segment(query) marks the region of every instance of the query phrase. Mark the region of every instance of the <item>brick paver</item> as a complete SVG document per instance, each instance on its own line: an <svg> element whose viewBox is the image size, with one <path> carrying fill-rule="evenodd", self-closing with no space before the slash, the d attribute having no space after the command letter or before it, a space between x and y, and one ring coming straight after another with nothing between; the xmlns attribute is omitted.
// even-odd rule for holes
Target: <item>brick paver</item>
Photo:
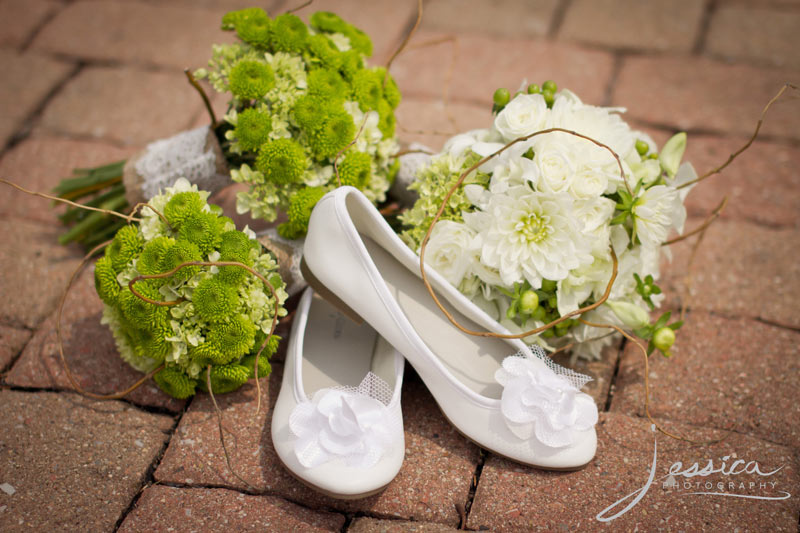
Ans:
<svg viewBox="0 0 800 533"><path fill-rule="evenodd" d="M705 6L704 0L674 0L667 2L643 2L636 0L575 0L570 6L558 35L562 39L617 49L625 49L687 52L692 49L697 39Z"/></svg>
<svg viewBox="0 0 800 533"><path fill-rule="evenodd" d="M274 451L270 436L272 409L280 386L281 367L276 363L268 383L262 380L262 409L256 416L255 387L250 384L235 392L217 399L224 414L224 423L236 437L227 439L232 464L239 475L257 490L263 490L315 508L335 509L348 512L364 512L379 517L392 517L438 522L456 526L460 520L455 504L466 504L471 478L478 463L478 449L466 441L446 422L417 378L408 377L404 390L403 405L406 445L405 462L396 479L380 494L360 500L334 500L309 489L290 475L280 463ZM228 471L217 433L217 422L209 397L200 394L193 402L184 416L155 475L157 481L190 485L210 485L240 488L246 487Z"/></svg>
<svg viewBox="0 0 800 533"><path fill-rule="evenodd" d="M782 67L800 69L800 56L796 53L800 45L800 34L796 31L800 24L800 5L790 8L778 6L748 5L724 5L716 10L712 19L706 44L706 51L710 54L717 55L727 60L740 59Z"/></svg>
<svg viewBox="0 0 800 533"><path fill-rule="evenodd" d="M0 176L32 190L48 192L62 179L70 176L73 168L95 166L125 159L137 151L133 147L121 148L105 143L53 137L37 137L22 142L6 153L0 160ZM57 217L65 208L54 209L48 200L28 195L3 185L3 189L0 198L0 217L21 219L53 225L59 223Z"/></svg>
<svg viewBox="0 0 800 533"><path fill-rule="evenodd" d="M170 417L146 413L120 402L95 402L73 394L32 393L1 390L0 396L0 486L4 492L0 492L0 530L5 532L28 531L111 531L141 487L148 469L163 447L173 422Z"/></svg>
<svg viewBox="0 0 800 533"><path fill-rule="evenodd" d="M52 16L60 7L59 2L47 0L3 0L0 4L0 46L19 47L27 41L32 32L44 22L46 18Z"/></svg>
<svg viewBox="0 0 800 533"><path fill-rule="evenodd" d="M0 325L0 371L4 370L20 352L32 335L30 331L26 329L12 327Z"/></svg>
<svg viewBox="0 0 800 533"><path fill-rule="evenodd" d="M275 497L246 495L232 490L196 488L188 489L155 485L148 488L143 492L135 507L118 529L122 533L169 530L174 533L204 531L259 532L274 531L303 533L307 532L340 531L346 519L343 515L326 512L313 511Z"/></svg>
<svg viewBox="0 0 800 533"><path fill-rule="evenodd" d="M195 115L203 106L201 99L187 81L182 72L176 69L169 72L154 72L139 70L134 68L92 67L84 70L64 87L45 111L41 122L44 129L57 133L83 137L101 138L129 145L142 145L148 142L173 135L187 128Z"/></svg>
<svg viewBox="0 0 800 533"><path fill-rule="evenodd" d="M383 520L361 517L363 518L356 518L350 525L348 529L348 533L409 533L413 532L418 533L452 533L460 530L445 525L432 523L387 520Z"/></svg>
<svg viewBox="0 0 800 533"><path fill-rule="evenodd" d="M659 434L654 482L637 505L610 523L601 523L595 518L605 508L645 485L653 463L654 443L647 420L606 412L598 425L598 452L595 460L582 470L570 473L548 472L522 467L491 455L483 469L468 523L472 529L487 528L493 531L736 531L796 531L800 501L796 496L800 481L797 458L791 449L734 433L721 442L708 446L691 445ZM763 473L783 467L778 473L768 477L742 473L728 475L719 473L698 477L672 476L679 484L678 489L664 489L671 466L679 460L682 464L674 472L687 470L694 462L704 468L710 460L718 471L725 461L725 473L729 472L737 459L743 460L733 470L739 472L747 461L757 461ZM703 440L718 439L723 433L670 423L670 428ZM787 491L793 498L773 501L708 495L691 495L702 491L781 497ZM605 516L611 516L631 502L631 497Z"/></svg>
<svg viewBox="0 0 800 533"><path fill-rule="evenodd" d="M79 254L74 247L64 247L57 243L58 227L48 227L19 220L14 222L0 219L0 235L3 235L3 246L0 246L0 266L4 272L0 279L0 294L4 295L0 303L0 322L10 325L34 328L45 318L52 313L71 273L79 264Z"/></svg>
<svg viewBox="0 0 800 533"><path fill-rule="evenodd" d="M613 95L613 104L626 107L633 118L673 129L711 131L721 134L751 135L763 109L785 83L797 79L797 71L777 68L762 68L741 64L728 65L704 58L669 56L633 56L625 59ZM800 109L793 94L781 99L770 109L761 133L789 138L795 140L800 139Z"/></svg>
<svg viewBox="0 0 800 533"><path fill-rule="evenodd" d="M776 253L777 250L795 251L800 244L800 232L795 229L773 229L736 221L718 220L709 227L694 262L691 272L690 309L712 311L732 317L751 317L792 328L800 327L795 296L800 286L800 268L793 253ZM685 276L691 248L694 242L693 238L673 246L674 258L668 269L662 286L671 302L685 301ZM689 219L686 224L687 230L701 226L702 219Z"/></svg>
<svg viewBox="0 0 800 533"><path fill-rule="evenodd" d="M582 391L592 396L600 410L604 410L607 402L610 388L613 380L619 357L619 341L603 349L600 359L595 361L575 360L568 351L557 354L553 359L560 365L571 368L583 374L590 376L592 380L583 387Z"/></svg>
<svg viewBox="0 0 800 533"><path fill-rule="evenodd" d="M673 358L650 357L651 414L700 426L731 429L796 448L800 446L800 408L794 398L800 385L800 353L797 348L800 338L799 332L744 319L728 319L701 312L687 313L686 324L679 331ZM644 395L642 352L629 343L621 361L611 410L643 416Z"/></svg>
<svg viewBox="0 0 800 533"><path fill-rule="evenodd" d="M396 112L398 136L406 143L420 143L438 152L448 139L458 133L474 129L490 127L493 121L491 113L491 105L464 104L455 102L445 104L443 96L437 100L405 98L398 107Z"/></svg>
<svg viewBox="0 0 800 533"><path fill-rule="evenodd" d="M112 334L107 326L100 323L103 305L95 291L92 266L88 266L75 283L69 294L64 306L61 325L65 359L73 376L84 390L98 394L110 394L125 390L143 376L122 360L117 351ZM7 382L14 386L72 390L73 386L67 376L59 355L54 313L39 328L7 376ZM180 411L186 402L173 399L162 391L150 380L125 397L137 404L165 409L173 412Z"/></svg>
<svg viewBox="0 0 800 533"><path fill-rule="evenodd" d="M19 131L23 120L30 116L43 102L46 96L69 75L73 67L69 64L32 53L19 54L9 48L0 48L0 71L4 72L0 85L0 148L10 139L13 133Z"/></svg>
<svg viewBox="0 0 800 533"><path fill-rule="evenodd" d="M435 0L426 4L421 28L427 30L455 32L463 34L490 34L502 38L544 37L553 24L559 5L558 0L504 0L489 2L473 2L466 10L463 3L458 0Z"/></svg>
<svg viewBox="0 0 800 533"><path fill-rule="evenodd" d="M601 104L611 77L613 59L610 54L565 44L561 45L546 41L458 35L456 46L450 41L423 47L417 45L441 40L448 35L440 32L419 32L411 41L408 48L393 65L392 72L405 97L439 98L449 81L449 94L453 101L474 103L491 106L492 96L497 87L506 87L512 92L517 90L526 78L529 83L541 83L550 78L560 86L571 89L588 103ZM453 63L454 47L456 55Z"/></svg>

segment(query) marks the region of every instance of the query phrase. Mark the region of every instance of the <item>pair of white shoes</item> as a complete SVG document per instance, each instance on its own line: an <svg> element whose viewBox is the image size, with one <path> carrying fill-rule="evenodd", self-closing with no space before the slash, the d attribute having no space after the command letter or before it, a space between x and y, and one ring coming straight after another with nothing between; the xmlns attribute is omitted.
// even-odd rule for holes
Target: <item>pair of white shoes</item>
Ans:
<svg viewBox="0 0 800 533"><path fill-rule="evenodd" d="M589 378L555 365L541 349L528 347L521 341L466 335L453 326L436 306L419 277L419 258L404 244L359 190L342 186L323 197L313 210L304 247L303 275L324 299L307 289L299 304L289 341L282 386L272 419L272 438L278 456L290 472L319 491L338 498L361 498L381 491L400 471L405 450L400 399L405 356L421 377L444 414L460 433L487 450L521 463L547 469L570 470L584 466L595 456L597 409L592 398L578 390ZM509 333L432 270L426 271L431 284L458 322L471 329ZM357 321L348 320L325 300Z"/></svg>

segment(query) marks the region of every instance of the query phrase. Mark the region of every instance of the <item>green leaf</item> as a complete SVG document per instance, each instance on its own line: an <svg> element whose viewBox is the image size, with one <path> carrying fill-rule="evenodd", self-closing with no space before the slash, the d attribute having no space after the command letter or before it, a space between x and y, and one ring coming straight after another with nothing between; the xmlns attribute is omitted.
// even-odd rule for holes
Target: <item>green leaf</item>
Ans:
<svg viewBox="0 0 800 533"><path fill-rule="evenodd" d="M677 331L684 323L684 321L683 320L679 320L669 325L668 327L674 331Z"/></svg>
<svg viewBox="0 0 800 533"><path fill-rule="evenodd" d="M668 311L660 316L657 322L653 325L653 329L656 330L666 326L669 320L671 313L672 312Z"/></svg>

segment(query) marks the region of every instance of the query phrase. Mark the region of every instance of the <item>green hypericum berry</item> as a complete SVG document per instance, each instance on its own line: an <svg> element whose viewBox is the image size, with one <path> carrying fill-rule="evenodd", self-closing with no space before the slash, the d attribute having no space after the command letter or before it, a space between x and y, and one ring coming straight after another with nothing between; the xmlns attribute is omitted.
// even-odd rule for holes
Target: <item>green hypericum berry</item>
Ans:
<svg viewBox="0 0 800 533"><path fill-rule="evenodd" d="M266 181L282 185L300 182L308 164L304 149L294 139L281 138L263 145L260 150L256 162L256 168L263 174Z"/></svg>
<svg viewBox="0 0 800 533"><path fill-rule="evenodd" d="M539 307L539 300L538 296L536 292L532 290L528 290L523 293L520 298L519 303L519 309L524 313L530 315Z"/></svg>
<svg viewBox="0 0 800 533"><path fill-rule="evenodd" d="M207 340L221 352L228 355L232 358L238 358L250 352L254 345L255 333L255 327L251 320L241 314L233 317L227 321L218 323L214 325L207 335Z"/></svg>
<svg viewBox="0 0 800 533"><path fill-rule="evenodd" d="M164 215L171 227L177 231L184 219L188 216L195 213L201 212L205 204L198 192L187 191L177 193L173 195L164 208Z"/></svg>
<svg viewBox="0 0 800 533"><path fill-rule="evenodd" d="M289 222L282 224L277 228L283 238L294 239L305 235L308 230L308 224L312 210L321 197L326 193L321 187L305 187L296 193L290 200L288 214Z"/></svg>
<svg viewBox="0 0 800 533"><path fill-rule="evenodd" d="M271 29L273 24L266 12L259 8L251 8L239 12L240 14L235 20L234 25L237 35L244 41L258 48L266 48L270 43ZM223 25L226 19L223 16Z"/></svg>
<svg viewBox="0 0 800 533"><path fill-rule="evenodd" d="M215 345L210 342L204 342L195 347L190 347L189 352L189 357L195 362L204 367L210 364L213 365L218 365L227 364L235 358L230 354L222 351Z"/></svg>
<svg viewBox="0 0 800 533"><path fill-rule="evenodd" d="M267 63L260 61L244 59L238 62L231 70L229 77L229 87L232 93L237 97L243 100L252 100L261 98L275 85L275 80L273 72L271 68Z"/></svg>
<svg viewBox="0 0 800 533"><path fill-rule="evenodd" d="M351 117L345 110L334 111L324 118L322 125L309 136L309 142L314 155L320 161L326 159L331 158L350 143L354 137L355 133L355 126Z"/></svg>
<svg viewBox="0 0 800 533"><path fill-rule="evenodd" d="M97 261L95 265L95 287L98 294L103 302L108 305L113 306L116 301L120 291L120 285L116 278L116 274L112 265L110 258L104 256Z"/></svg>
<svg viewBox="0 0 800 533"><path fill-rule="evenodd" d="M675 342L676 338L675 332L669 327L662 327L655 332L652 340L655 347L666 355L668 355L670 349Z"/></svg>
<svg viewBox="0 0 800 533"><path fill-rule="evenodd" d="M555 99L555 92L544 89L542 94L546 103L547 107L551 108L553 106Z"/></svg>
<svg viewBox="0 0 800 533"><path fill-rule="evenodd" d="M337 166L342 185L349 185L357 188L362 189L370 182L371 176L371 158L368 153L349 150L346 154L341 163Z"/></svg>
<svg viewBox="0 0 800 533"><path fill-rule="evenodd" d="M507 88L499 88L494 92L493 99L494 104L501 108L508 104L510 101L510 94Z"/></svg>
<svg viewBox="0 0 800 533"><path fill-rule="evenodd" d="M353 82L353 94L362 111L373 110L377 110L380 102L383 98L383 91L382 86L383 78L378 72L364 69L356 73Z"/></svg>
<svg viewBox="0 0 800 533"><path fill-rule="evenodd" d="M126 225L118 231L113 240L106 250L106 256L110 258L112 266L117 273L123 270L136 256L140 251L142 247L142 240L139 234L138 227L133 225Z"/></svg>
<svg viewBox="0 0 800 533"><path fill-rule="evenodd" d="M194 290L192 297L192 301L199 317L208 322L218 322L226 319L239 306L239 297L235 288L223 283L214 277L201 281Z"/></svg>
<svg viewBox="0 0 800 533"><path fill-rule="evenodd" d="M558 89L557 84L552 80L546 80L542 85L542 91L545 92L549 92L556 93Z"/></svg>
<svg viewBox="0 0 800 533"><path fill-rule="evenodd" d="M181 239L167 249L159 265L161 272L167 272L172 270L184 263L201 261L202 257L199 248L194 243ZM186 281L196 274L200 269L196 266L185 266L169 277L169 283L177 284Z"/></svg>
<svg viewBox="0 0 800 533"><path fill-rule="evenodd" d="M272 129L272 121L269 113L259 111L252 108L245 110L238 115L237 123L234 134L238 140L241 147L247 151L256 151L260 146L269 141L269 134Z"/></svg>
<svg viewBox="0 0 800 533"><path fill-rule="evenodd" d="M308 76L308 94L328 99L343 100L348 96L349 87L337 70L322 68L318 68L310 72Z"/></svg>
<svg viewBox="0 0 800 533"><path fill-rule="evenodd" d="M271 366L266 356L262 353L258 360L258 378L268 377L271 372ZM256 376L254 370L255 364L255 354L243 357L239 363L242 366L248 369L248 379L252 379Z"/></svg>
<svg viewBox="0 0 800 533"><path fill-rule="evenodd" d="M637 140L635 144L635 148L636 150L640 156L644 156L648 153L649 149L649 147L648 143L642 140Z"/></svg>
<svg viewBox="0 0 800 533"><path fill-rule="evenodd" d="M201 257L205 257L219 246L221 237L220 229L217 220L217 216L211 213L202 211L188 216L181 225L179 232L181 238L196 245L200 253Z"/></svg>
<svg viewBox="0 0 800 533"><path fill-rule="evenodd" d="M308 28L300 18L295 15L286 13L276 17L273 22L270 31L270 43L274 52L294 52L298 53L302 51L308 38Z"/></svg>
<svg viewBox="0 0 800 533"><path fill-rule="evenodd" d="M527 88L527 93L530 94L538 94L542 92L542 88L537 84L530 84Z"/></svg>
<svg viewBox="0 0 800 533"><path fill-rule="evenodd" d="M249 376L248 370L244 366L234 363L220 366L212 366L210 373L211 388L215 394L224 394L238 389L248 380ZM206 391L206 374L204 370L201 374L200 388Z"/></svg>
<svg viewBox="0 0 800 533"><path fill-rule="evenodd" d="M154 380L159 387L166 393L172 397L178 399L185 399L194 395L197 382L189 377L179 369L172 367L166 367L162 370L154 375Z"/></svg>
<svg viewBox="0 0 800 533"><path fill-rule="evenodd" d="M158 236L145 245L135 265L137 270L140 274L149 275L161 273L161 262L168 249L175 244L175 240L169 237L163 236Z"/></svg>

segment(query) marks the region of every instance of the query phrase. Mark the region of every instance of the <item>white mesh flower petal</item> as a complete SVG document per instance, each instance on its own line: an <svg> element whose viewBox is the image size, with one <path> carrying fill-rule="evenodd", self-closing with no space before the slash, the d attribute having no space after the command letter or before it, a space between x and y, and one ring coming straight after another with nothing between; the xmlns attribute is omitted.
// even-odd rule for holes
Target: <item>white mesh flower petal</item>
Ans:
<svg viewBox="0 0 800 533"><path fill-rule="evenodd" d="M370 371L358 387L342 387L319 389L312 398L298 404L289 416L289 428L296 438L294 448L297 459L303 466L311 468L336 459L343 460L349 467L368 468L376 464L402 436L402 422L399 416L399 409L389 409L393 389L388 384Z"/></svg>
<svg viewBox="0 0 800 533"><path fill-rule="evenodd" d="M562 447L574 444L577 432L588 429L596 424L598 417L596 405L588 396L579 393L579 389L592 378L560 366L553 362L539 346L531 346L531 353L545 365L522 353L505 358L500 369L495 374L495 379L504 387L501 399L501 411L507 426L518 438L525 440L535 437L540 442L551 447Z"/></svg>

